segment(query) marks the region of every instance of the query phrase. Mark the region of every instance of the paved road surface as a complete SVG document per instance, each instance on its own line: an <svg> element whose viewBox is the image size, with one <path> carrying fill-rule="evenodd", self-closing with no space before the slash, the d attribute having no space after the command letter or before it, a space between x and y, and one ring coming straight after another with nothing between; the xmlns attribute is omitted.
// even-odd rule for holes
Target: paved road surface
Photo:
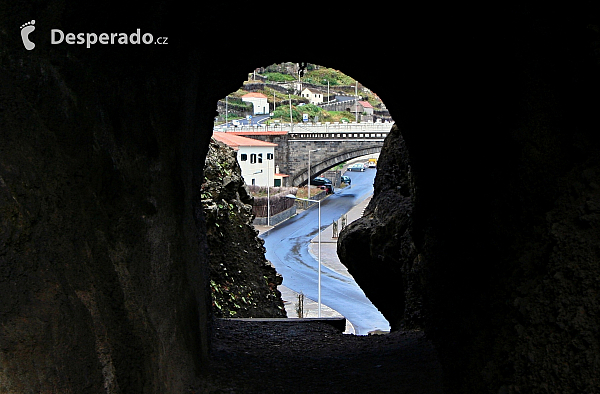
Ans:
<svg viewBox="0 0 600 394"><path fill-rule="evenodd" d="M271 116L269 115L254 115L251 120L251 125L255 125L260 124L266 120ZM244 118L245 119L238 119L239 123L244 126L248 126L249 124L248 120ZM236 128L233 126L232 121L228 121L227 126L232 130L230 131L235 131ZM218 126L221 127L226 127L226 125L225 124Z"/></svg>
<svg viewBox="0 0 600 394"><path fill-rule="evenodd" d="M318 219L318 211L316 203L313 207L282 223L260 236L265 240L266 256L284 278L283 285L297 292L302 292L309 298L316 301L318 297L318 262L310 254L308 248L311 239L317 235ZM364 335L373 330L389 330L388 322L366 297L363 292L353 279L322 266L322 303L336 310L348 319L353 325L357 334ZM363 173L359 172L350 173L352 180L352 188L337 189L335 194L322 201L321 208L321 231L347 212L354 206L372 194L373 190L372 185L376 170L370 169Z"/></svg>

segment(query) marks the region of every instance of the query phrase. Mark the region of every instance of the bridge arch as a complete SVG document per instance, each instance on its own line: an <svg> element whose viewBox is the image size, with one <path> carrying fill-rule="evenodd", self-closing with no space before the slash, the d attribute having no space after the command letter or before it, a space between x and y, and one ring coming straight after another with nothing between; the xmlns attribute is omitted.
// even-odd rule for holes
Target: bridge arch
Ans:
<svg viewBox="0 0 600 394"><path fill-rule="evenodd" d="M377 154L381 151L382 143L378 146L371 146L360 148L341 151L323 158L315 158L314 165L311 161L311 173L310 177L314 177L339 164L355 158L372 154ZM307 180L309 179L308 172L308 167L306 164L306 168L295 173L291 176L292 180L291 179L292 186L299 186L307 184Z"/></svg>

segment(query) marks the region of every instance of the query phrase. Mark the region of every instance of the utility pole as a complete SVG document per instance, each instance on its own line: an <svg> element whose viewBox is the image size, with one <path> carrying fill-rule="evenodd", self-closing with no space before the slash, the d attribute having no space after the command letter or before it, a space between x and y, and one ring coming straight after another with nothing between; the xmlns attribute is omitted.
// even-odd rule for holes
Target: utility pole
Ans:
<svg viewBox="0 0 600 394"><path fill-rule="evenodd" d="M267 162L267 189L268 199L267 220L267 226L270 226L270 187L271 183L270 178L271 178L270 167L269 153L268 152L266 156Z"/></svg>
<svg viewBox="0 0 600 394"><path fill-rule="evenodd" d="M226 130L228 130L228 96L226 96L226 107L225 116L226 122L225 127L226 125Z"/></svg>
<svg viewBox="0 0 600 394"><path fill-rule="evenodd" d="M292 95L288 94L289 102L290 121L290 132L293 132L293 126L292 109L291 100L291 96Z"/></svg>
<svg viewBox="0 0 600 394"><path fill-rule="evenodd" d="M355 83L355 122L358 123L358 101L357 86L358 82L356 80Z"/></svg>

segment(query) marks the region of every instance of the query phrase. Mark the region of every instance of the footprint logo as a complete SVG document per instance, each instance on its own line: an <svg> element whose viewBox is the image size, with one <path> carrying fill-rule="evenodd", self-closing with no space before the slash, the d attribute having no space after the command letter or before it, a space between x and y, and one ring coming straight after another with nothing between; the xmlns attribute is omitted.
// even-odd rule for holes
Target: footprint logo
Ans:
<svg viewBox="0 0 600 394"><path fill-rule="evenodd" d="M35 20L31 20L31 21L24 24L20 27L21 29L21 34L22 40L24 45L27 50L31 50L35 48L35 44L29 40L29 34L35 30Z"/></svg>

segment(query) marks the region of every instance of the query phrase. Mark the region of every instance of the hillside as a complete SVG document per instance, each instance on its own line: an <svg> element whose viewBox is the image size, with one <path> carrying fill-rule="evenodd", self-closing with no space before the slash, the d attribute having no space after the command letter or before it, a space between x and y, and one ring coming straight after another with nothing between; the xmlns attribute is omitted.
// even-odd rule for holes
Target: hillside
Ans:
<svg viewBox="0 0 600 394"><path fill-rule="evenodd" d="M345 111L327 111L315 105L310 105L308 99L300 96L300 85L298 81L299 66L295 63L281 63L259 68L248 74L248 78L237 91L228 94L228 120L243 117L252 113L252 106L242 102L241 97L250 92L259 92L266 96L274 119L278 119L283 122L290 122L290 115L289 100L292 100L292 117L295 122L301 122L303 113L309 114L310 121L331 122L353 121L356 114ZM361 100L368 101L375 110L383 111L387 108L376 94L351 77L335 69L308 63L300 80L302 89L307 87L316 89L323 92L324 101L333 100L336 95L347 95L354 96L356 92ZM225 98L219 101L218 110L219 114L217 124L225 121Z"/></svg>

